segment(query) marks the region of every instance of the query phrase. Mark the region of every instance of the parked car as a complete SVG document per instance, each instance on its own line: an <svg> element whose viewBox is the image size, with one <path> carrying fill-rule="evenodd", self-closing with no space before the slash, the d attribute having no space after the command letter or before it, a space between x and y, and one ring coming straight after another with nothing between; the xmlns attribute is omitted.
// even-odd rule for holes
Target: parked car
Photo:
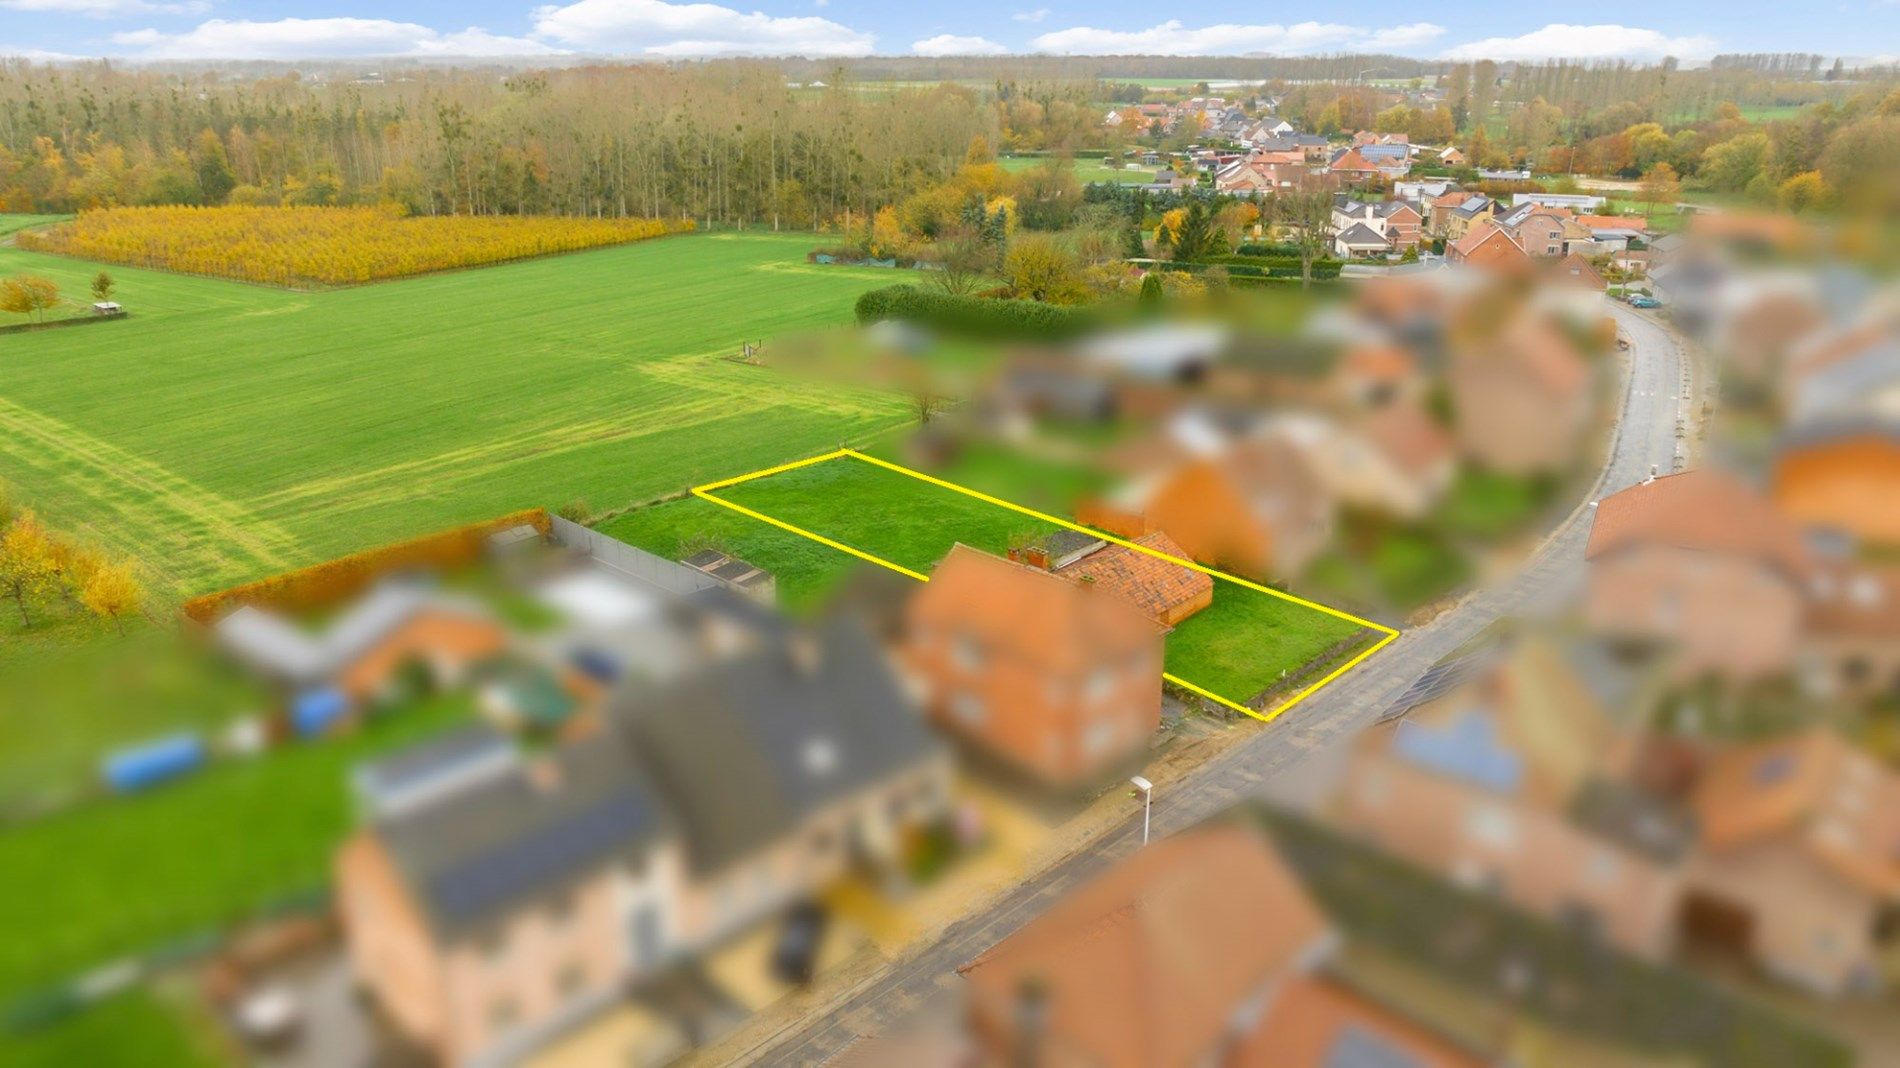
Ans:
<svg viewBox="0 0 1900 1068"><path fill-rule="evenodd" d="M1654 297L1642 294L1633 294L1628 299L1628 303L1633 307L1641 309L1652 309L1661 307L1661 302Z"/></svg>
<svg viewBox="0 0 1900 1068"><path fill-rule="evenodd" d="M800 985L810 984L816 968L817 957L827 923L827 917L823 908L816 903L806 902L794 906L787 912L772 956L772 970L781 981Z"/></svg>

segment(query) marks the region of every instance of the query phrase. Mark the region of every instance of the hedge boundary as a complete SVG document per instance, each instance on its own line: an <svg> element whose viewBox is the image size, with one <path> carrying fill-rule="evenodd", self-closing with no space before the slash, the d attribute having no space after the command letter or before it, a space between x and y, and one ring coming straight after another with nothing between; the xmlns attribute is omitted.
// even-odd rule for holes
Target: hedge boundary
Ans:
<svg viewBox="0 0 1900 1068"><path fill-rule="evenodd" d="M964 296L929 292L912 285L902 284L872 290L860 296L853 309L860 326L887 320L899 320L952 333L991 338L1034 338L1048 340L1071 337L1094 325L1094 316L1089 311L1035 301Z"/></svg>
<svg viewBox="0 0 1900 1068"><path fill-rule="evenodd" d="M296 611L317 607L357 593L390 572L406 568L453 568L472 564L482 556L489 534L516 526L530 525L547 537L553 526L545 508L523 510L403 541L388 544L293 571L286 572L193 598L180 607L183 614L192 621L206 626L237 606L251 605Z"/></svg>

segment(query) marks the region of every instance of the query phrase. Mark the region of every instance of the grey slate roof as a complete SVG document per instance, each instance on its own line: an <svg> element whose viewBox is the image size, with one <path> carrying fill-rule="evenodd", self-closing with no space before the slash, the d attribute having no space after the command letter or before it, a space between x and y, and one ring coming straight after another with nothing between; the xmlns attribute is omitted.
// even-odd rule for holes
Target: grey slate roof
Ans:
<svg viewBox="0 0 1900 1068"><path fill-rule="evenodd" d="M1337 241L1350 247L1368 247L1372 246L1385 247L1389 244L1386 238L1363 223L1355 223L1354 225L1340 232L1336 237Z"/></svg>
<svg viewBox="0 0 1900 1068"><path fill-rule="evenodd" d="M375 822L375 830L437 933L448 938L466 932L536 896L551 895L618 858L633 858L674 831L643 769L619 746L580 745L565 747L549 755L554 771L548 786L535 782L524 765L464 788L439 803Z"/></svg>
<svg viewBox="0 0 1900 1068"><path fill-rule="evenodd" d="M941 750L874 641L857 621L834 617L806 633L724 662L677 684L660 689L627 689L612 707L613 727L645 766L678 817L696 869L713 871L771 843L810 813L936 755ZM812 642L811 656L800 656L801 641Z"/></svg>

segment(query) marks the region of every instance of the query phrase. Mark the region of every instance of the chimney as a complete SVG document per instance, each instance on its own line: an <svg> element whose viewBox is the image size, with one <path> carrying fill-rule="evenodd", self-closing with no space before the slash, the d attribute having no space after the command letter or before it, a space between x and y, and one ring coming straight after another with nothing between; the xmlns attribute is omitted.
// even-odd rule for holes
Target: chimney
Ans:
<svg viewBox="0 0 1900 1068"><path fill-rule="evenodd" d="M1048 551L1045 546L1039 544L1030 546L1025 549L1026 562L1032 566L1045 570L1050 570L1050 559Z"/></svg>

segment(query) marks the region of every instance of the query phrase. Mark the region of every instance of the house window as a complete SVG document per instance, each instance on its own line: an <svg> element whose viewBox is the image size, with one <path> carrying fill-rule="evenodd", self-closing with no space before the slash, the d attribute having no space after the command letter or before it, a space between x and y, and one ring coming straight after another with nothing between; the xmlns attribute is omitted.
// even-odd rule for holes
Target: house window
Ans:
<svg viewBox="0 0 1900 1068"><path fill-rule="evenodd" d="M1511 812L1491 805L1478 805L1468 811L1465 826L1466 836L1472 840L1498 848L1512 848L1516 842L1516 827Z"/></svg>
<svg viewBox="0 0 1900 1068"><path fill-rule="evenodd" d="M980 727L986 719L986 708L981 698L968 692L962 692L955 695L950 702L951 712L960 723L970 727Z"/></svg>

